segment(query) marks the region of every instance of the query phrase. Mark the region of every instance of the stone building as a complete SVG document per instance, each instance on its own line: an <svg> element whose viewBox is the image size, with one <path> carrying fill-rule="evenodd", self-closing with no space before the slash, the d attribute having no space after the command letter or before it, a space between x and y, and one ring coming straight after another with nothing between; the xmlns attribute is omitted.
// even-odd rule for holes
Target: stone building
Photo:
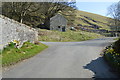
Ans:
<svg viewBox="0 0 120 80"><path fill-rule="evenodd" d="M67 24L67 20L60 14L58 14L56 15L51 18L50 19L50 30L56 30L64 32L66 31Z"/></svg>

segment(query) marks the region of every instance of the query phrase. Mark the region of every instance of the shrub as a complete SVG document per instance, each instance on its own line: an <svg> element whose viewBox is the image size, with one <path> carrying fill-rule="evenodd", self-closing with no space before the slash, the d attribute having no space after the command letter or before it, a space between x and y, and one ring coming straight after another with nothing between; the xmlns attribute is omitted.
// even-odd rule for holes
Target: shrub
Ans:
<svg viewBox="0 0 120 80"><path fill-rule="evenodd" d="M115 52L120 54L120 39L114 43L113 48L115 51Z"/></svg>

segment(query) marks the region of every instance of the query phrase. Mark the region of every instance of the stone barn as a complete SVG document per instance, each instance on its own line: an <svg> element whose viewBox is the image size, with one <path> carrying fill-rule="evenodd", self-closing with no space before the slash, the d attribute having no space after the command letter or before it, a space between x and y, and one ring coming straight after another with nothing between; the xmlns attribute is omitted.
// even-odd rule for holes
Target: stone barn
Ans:
<svg viewBox="0 0 120 80"><path fill-rule="evenodd" d="M67 20L60 14L55 15L54 17L50 18L50 30L57 30L63 32L67 31L66 30L67 24Z"/></svg>

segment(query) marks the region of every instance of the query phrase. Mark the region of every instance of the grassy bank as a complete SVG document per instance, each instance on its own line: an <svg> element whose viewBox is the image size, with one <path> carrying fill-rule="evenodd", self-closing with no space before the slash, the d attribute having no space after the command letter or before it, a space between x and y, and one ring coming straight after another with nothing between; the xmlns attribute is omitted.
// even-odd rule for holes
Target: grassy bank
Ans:
<svg viewBox="0 0 120 80"><path fill-rule="evenodd" d="M115 71L120 73L120 53L118 51L117 53L115 49L114 48L114 43L113 45L106 47L105 51L104 52L104 57L103 55L104 58L107 62L113 69L114 71L115 69ZM119 49L119 47L117 48ZM116 43L116 42L115 41L115 43ZM120 51L120 50L119 50L119 51Z"/></svg>
<svg viewBox="0 0 120 80"><path fill-rule="evenodd" d="M12 65L18 62L31 57L35 55L48 47L48 46L45 45L41 43L36 45L36 44L31 43L29 42L25 42L21 48L19 49L14 47L14 44L11 43L10 45L5 48L2 52L2 65L3 67L6 66Z"/></svg>
<svg viewBox="0 0 120 80"><path fill-rule="evenodd" d="M41 41L45 41L58 42L62 42L75 41L82 41L92 39L98 38L103 36L100 35L95 33L86 32L82 31L73 31L61 32L57 31L43 30L41 29L39 32L39 40Z"/></svg>

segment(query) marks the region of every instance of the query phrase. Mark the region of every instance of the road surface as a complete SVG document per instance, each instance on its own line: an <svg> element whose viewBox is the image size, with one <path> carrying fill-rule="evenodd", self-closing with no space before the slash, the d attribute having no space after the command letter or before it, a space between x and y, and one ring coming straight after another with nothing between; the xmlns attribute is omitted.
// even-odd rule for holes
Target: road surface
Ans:
<svg viewBox="0 0 120 80"><path fill-rule="evenodd" d="M102 39L97 39L85 41L79 42L41 42L49 46L50 47L39 54L29 59L22 62L21 62L13 67L10 68L3 73L3 78L94 78L92 77L99 78L116 78L116 75L111 72L109 67L104 61L100 54L102 52L103 48L109 44L114 41L113 38L100 38Z"/></svg>

